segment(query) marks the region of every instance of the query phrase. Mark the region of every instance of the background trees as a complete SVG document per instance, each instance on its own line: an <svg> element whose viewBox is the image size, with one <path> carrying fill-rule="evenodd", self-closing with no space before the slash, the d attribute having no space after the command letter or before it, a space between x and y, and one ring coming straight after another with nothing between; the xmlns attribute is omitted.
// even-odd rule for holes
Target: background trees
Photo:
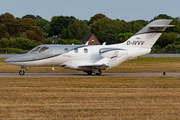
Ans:
<svg viewBox="0 0 180 120"><path fill-rule="evenodd" d="M35 21L39 19L43 19L41 16L37 15L35 17L35 15L28 14L22 17L23 18L29 18L35 20Z"/></svg>
<svg viewBox="0 0 180 120"><path fill-rule="evenodd" d="M15 18L12 14L8 13L7 13L0 15L0 29L1 33L0 34L0 38L5 37L9 38L12 37L18 37L20 34L25 33L29 39L34 40L40 41L42 42L44 37L43 34L43 30L39 27L38 27L36 23L33 19L27 18L17 19L19 20L15 19Z"/></svg>
<svg viewBox="0 0 180 120"><path fill-rule="evenodd" d="M36 15L31 15L29 14L22 17L23 18L29 18L36 22L37 26L38 26L43 29L46 34L44 35L47 36L48 36L50 31L50 22L49 21L42 18L42 17L38 15L34 16Z"/></svg>
<svg viewBox="0 0 180 120"><path fill-rule="evenodd" d="M6 28L7 32L6 30L7 34L5 34L9 36L7 37L12 36L16 36L17 35L16 32L17 29L16 24L16 19L15 18L12 14L8 13L4 13L6 14L1 14L0 17L0 21L1 27L2 27Z"/></svg>
<svg viewBox="0 0 180 120"><path fill-rule="evenodd" d="M116 36L117 43L121 43L124 42L132 36L134 35L134 33L130 33L126 32L128 33L120 33L120 34Z"/></svg>
<svg viewBox="0 0 180 120"><path fill-rule="evenodd" d="M44 38L43 34L43 30L39 27L37 26L35 21L29 18L23 18L17 21L18 32L18 36L23 33L25 33L29 39L34 40L36 40L42 42Z"/></svg>
<svg viewBox="0 0 180 120"><path fill-rule="evenodd" d="M66 39L76 39L81 40L84 36L85 35L89 33L90 33L90 32L87 25L85 21L80 20L76 20L74 23L70 23L69 26L62 31L61 38Z"/></svg>
<svg viewBox="0 0 180 120"><path fill-rule="evenodd" d="M50 25L50 31L49 35L51 36L61 34L61 31L65 28L67 28L69 24L74 22L76 19L75 17L71 16L70 17L66 16L65 17L63 16L59 16L57 17L53 17L52 21Z"/></svg>
<svg viewBox="0 0 180 120"><path fill-rule="evenodd" d="M35 47L42 44L41 42L38 42L34 40L30 40L26 38L22 37L18 37L16 38L9 38L11 39L4 38L0 39L0 48L16 48L26 50L30 50Z"/></svg>
<svg viewBox="0 0 180 120"><path fill-rule="evenodd" d="M152 20L148 21L144 20L136 20L125 22L127 21L117 19L113 20L109 18L105 15L100 13L93 16L88 20L79 20L72 16L53 16L51 21L42 18L41 16L28 14L20 18L15 18L12 14L8 13L0 14L0 47L8 47L26 49L31 49L34 44L32 46L33 41L36 45L43 44L52 44L52 35L61 35L57 42L59 44L70 44L73 42L80 45L81 41L80 41L87 33L94 33L95 35L101 43L105 42L108 44L120 43L125 41L145 26L150 22L157 19L172 19L171 24L176 26L171 28L167 28L166 30L155 44L155 48L170 48L170 46L180 46L180 18L178 17L174 18L165 14L161 14L157 16L155 16ZM23 44L20 42L25 42ZM24 48L21 46L26 46Z"/></svg>
<svg viewBox="0 0 180 120"><path fill-rule="evenodd" d="M161 46L159 47L162 48L168 45L169 44L170 44L174 43L177 38L177 33L173 32L168 33L164 32L160 37L156 43L156 45L157 45Z"/></svg>
<svg viewBox="0 0 180 120"><path fill-rule="evenodd" d="M93 24L90 25L90 28L91 32L95 34L98 39L101 43L106 42L107 44L116 43L117 43L117 40L115 39L118 34L121 33L127 32L125 27L124 27L126 22L122 20L112 20L108 18L105 18L101 19L97 20L99 21L94 21Z"/></svg>
<svg viewBox="0 0 180 120"><path fill-rule="evenodd" d="M95 21L99 20L100 19L106 18L106 15L99 13L101 14L97 14L92 17L91 18L89 22L91 24Z"/></svg>
<svg viewBox="0 0 180 120"><path fill-rule="evenodd" d="M5 37L9 36L8 35L7 28L5 24L4 23L0 23L0 38Z"/></svg>

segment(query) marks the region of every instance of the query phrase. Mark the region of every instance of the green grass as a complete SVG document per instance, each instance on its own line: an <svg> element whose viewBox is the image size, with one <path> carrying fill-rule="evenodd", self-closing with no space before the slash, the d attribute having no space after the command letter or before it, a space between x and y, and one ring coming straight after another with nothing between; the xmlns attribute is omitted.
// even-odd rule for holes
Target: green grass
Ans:
<svg viewBox="0 0 180 120"><path fill-rule="evenodd" d="M0 62L5 62L3 61L7 58L0 58Z"/></svg>
<svg viewBox="0 0 180 120"><path fill-rule="evenodd" d="M180 72L180 58L178 57L140 57L140 58L123 63L120 65L109 70L106 70L106 72L160 72L164 71L173 72Z"/></svg>
<svg viewBox="0 0 180 120"><path fill-rule="evenodd" d="M0 100L0 119L76 119L84 119L88 120L101 119L134 119L141 120L148 119L169 120L173 119L176 120L180 118L180 113L179 115L180 107L180 78L166 77L167 78L161 77L157 78L155 77L151 78L127 77L82 77L77 78L69 77L62 77L58 78L0 78L0 91L1 95Z"/></svg>

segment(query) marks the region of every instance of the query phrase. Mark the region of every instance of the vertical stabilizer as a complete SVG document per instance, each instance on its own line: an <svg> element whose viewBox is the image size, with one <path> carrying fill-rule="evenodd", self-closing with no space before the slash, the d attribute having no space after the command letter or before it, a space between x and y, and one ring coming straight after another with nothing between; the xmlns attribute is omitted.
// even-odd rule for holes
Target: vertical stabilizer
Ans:
<svg viewBox="0 0 180 120"><path fill-rule="evenodd" d="M153 21L147 25L138 32L133 36L123 43L123 45L132 46L130 47L146 48L151 48L158 39L164 30L168 27L173 27L173 25L169 25L172 20L170 19L161 19Z"/></svg>

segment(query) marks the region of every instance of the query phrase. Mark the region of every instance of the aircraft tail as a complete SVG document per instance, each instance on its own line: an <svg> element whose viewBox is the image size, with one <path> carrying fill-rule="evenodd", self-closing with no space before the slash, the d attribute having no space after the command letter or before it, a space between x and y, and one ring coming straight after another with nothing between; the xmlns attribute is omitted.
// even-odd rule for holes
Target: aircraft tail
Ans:
<svg viewBox="0 0 180 120"><path fill-rule="evenodd" d="M132 46L130 47L146 48L151 48L158 39L164 30L168 27L172 27L175 25L169 25L172 20L170 19L161 19L153 21L147 25L138 32L133 36L123 43L123 45Z"/></svg>

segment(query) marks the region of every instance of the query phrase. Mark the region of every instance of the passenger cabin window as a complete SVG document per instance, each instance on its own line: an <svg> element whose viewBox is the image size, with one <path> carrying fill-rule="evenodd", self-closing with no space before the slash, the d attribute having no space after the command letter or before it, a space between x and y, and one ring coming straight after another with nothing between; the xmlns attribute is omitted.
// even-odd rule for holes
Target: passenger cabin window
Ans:
<svg viewBox="0 0 180 120"><path fill-rule="evenodd" d="M40 47L37 47L33 49L29 52L32 53L30 52L35 52L39 50Z"/></svg>
<svg viewBox="0 0 180 120"><path fill-rule="evenodd" d="M41 52L45 51L49 49L49 47L43 47L38 51Z"/></svg>
<svg viewBox="0 0 180 120"><path fill-rule="evenodd" d="M66 53L68 53L68 48L65 48L64 51Z"/></svg>
<svg viewBox="0 0 180 120"><path fill-rule="evenodd" d="M74 50L74 53L78 53L78 49L76 47Z"/></svg>
<svg viewBox="0 0 180 120"><path fill-rule="evenodd" d="M86 47L84 50L84 53L88 53L88 49Z"/></svg>

